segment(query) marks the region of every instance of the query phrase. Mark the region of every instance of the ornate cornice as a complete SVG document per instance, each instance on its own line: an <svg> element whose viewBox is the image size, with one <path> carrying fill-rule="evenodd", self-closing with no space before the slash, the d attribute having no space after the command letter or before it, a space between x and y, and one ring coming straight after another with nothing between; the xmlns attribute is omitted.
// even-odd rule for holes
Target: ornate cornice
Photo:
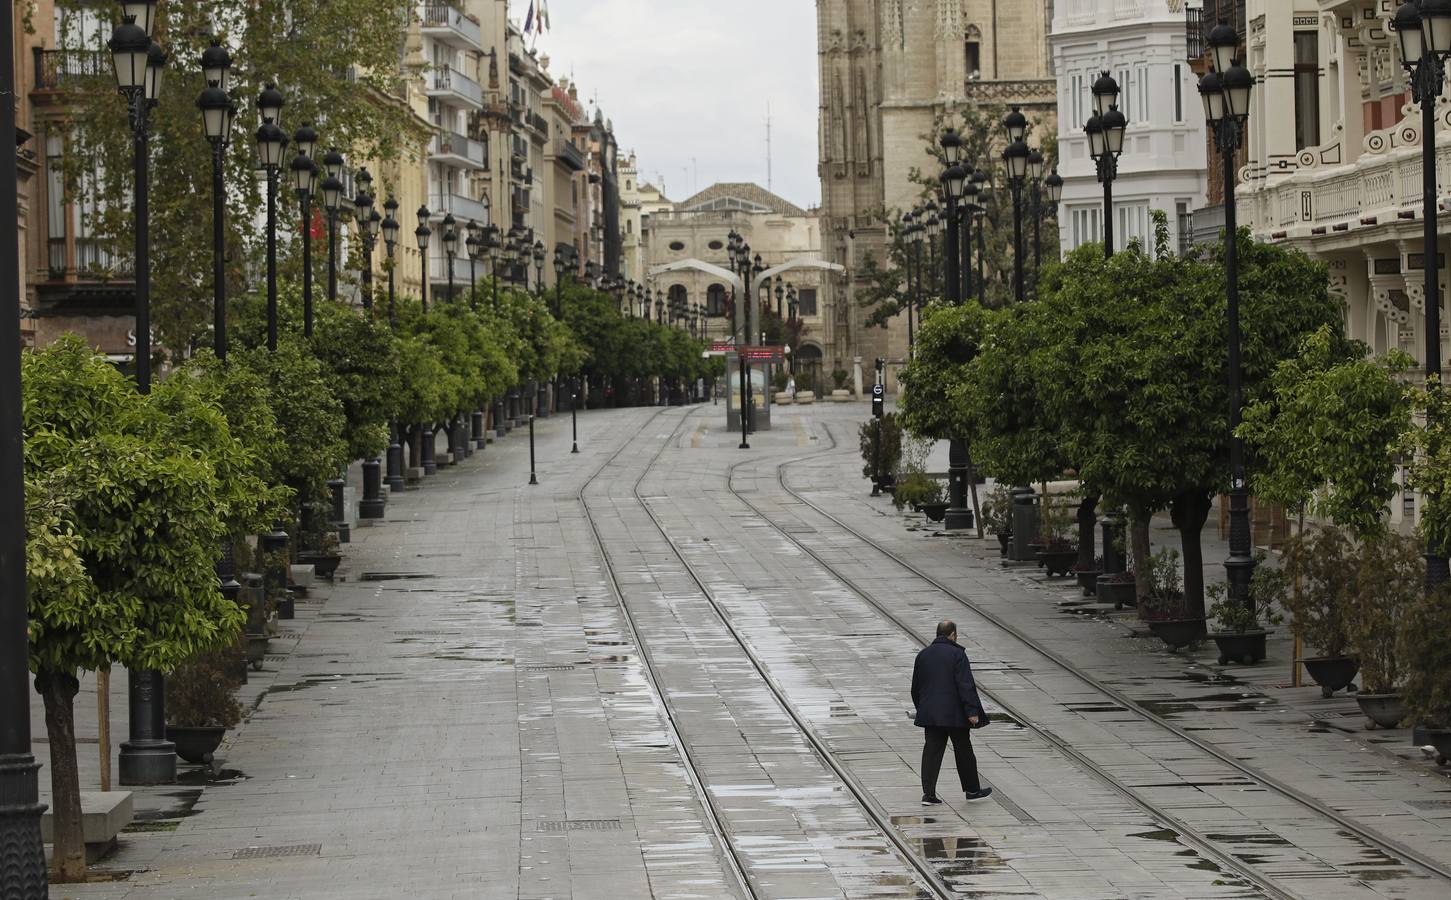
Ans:
<svg viewBox="0 0 1451 900"><path fill-rule="evenodd" d="M1057 87L1055 79L1025 79L1014 80L986 81L982 80L968 81L965 85L964 95L968 102L1020 102L1026 104L1056 103L1056 93Z"/></svg>

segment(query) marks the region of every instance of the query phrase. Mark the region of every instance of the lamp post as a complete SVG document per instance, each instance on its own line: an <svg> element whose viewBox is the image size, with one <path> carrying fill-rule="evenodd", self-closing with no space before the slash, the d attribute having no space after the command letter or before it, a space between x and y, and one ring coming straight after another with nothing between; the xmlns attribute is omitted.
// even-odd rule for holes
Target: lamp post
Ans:
<svg viewBox="0 0 1451 900"><path fill-rule="evenodd" d="M956 206L960 218L961 236L960 262L961 284L961 297L964 301L973 297L972 259L972 228L979 190L976 178L980 173L975 169L964 185L962 199Z"/></svg>
<svg viewBox="0 0 1451 900"><path fill-rule="evenodd" d="M1120 93L1117 83L1108 72L1103 71L1092 87L1094 110L1085 127L1089 142L1090 155L1095 161L1098 179L1104 186L1104 207L1103 214L1106 257L1111 257L1114 251L1114 235L1112 185L1116 178L1118 159L1122 151L1126 119L1117 106Z"/></svg>
<svg viewBox="0 0 1451 900"><path fill-rule="evenodd" d="M23 431L20 372L21 337L18 318L4 315L0 330L0 514L6 524L0 543L0 848L4 849L5 866L0 869L0 895L17 900L45 900L49 895L47 869L40 824L45 807L39 802L38 775L40 764L33 756L30 723L30 687L24 518ZM0 174L0 283L18 286L22 269L18 249L17 171L15 165L7 165ZM7 52L0 84L0 95L15 97L14 14L0 24L0 44ZM15 103L0 107L0 146L16 147Z"/></svg>
<svg viewBox="0 0 1451 900"><path fill-rule="evenodd" d="M262 122L256 133L258 156L266 177L267 230L267 350L275 352L277 345L278 322L276 252L276 198L280 170L287 141L286 135L278 123L284 99L274 85L268 83L260 94L257 103Z"/></svg>
<svg viewBox="0 0 1451 900"><path fill-rule="evenodd" d="M212 151L213 233L214 351L219 360L224 360L227 353L224 250L225 238L225 187L223 165L236 110L227 92L227 77L232 59L217 39L213 39L210 46L202 53L201 62L206 86L198 97L197 104L202 113L204 132Z"/></svg>
<svg viewBox="0 0 1451 900"><path fill-rule="evenodd" d="M372 177L366 168L360 168L355 177L358 187L358 192L353 201L356 214L356 219L363 252L363 262L361 274L362 305L365 310L371 310L373 305L372 290L372 252L380 224L374 206L374 199L371 193Z"/></svg>
<svg viewBox="0 0 1451 900"><path fill-rule="evenodd" d="M427 224L431 214L426 206L420 206L417 212L418 227L414 231L422 262L422 311L426 316L428 309L428 284L429 278L428 251L432 230Z"/></svg>
<svg viewBox="0 0 1451 900"><path fill-rule="evenodd" d="M1055 167L1046 177L1043 182L1047 197L1047 201L1056 221L1058 206L1061 200L1063 185L1063 179L1057 172ZM1037 283L1035 279L1035 296Z"/></svg>
<svg viewBox="0 0 1451 900"><path fill-rule="evenodd" d="M344 163L343 155L334 148L324 155L323 163L326 174L322 182L321 187L327 219L328 237L328 297L331 302L337 302L337 239L338 215L344 190L344 185L341 179Z"/></svg>
<svg viewBox="0 0 1451 900"><path fill-rule="evenodd" d="M1009 186L1012 194L1014 225L1014 285L1015 299L1021 303L1025 298L1022 221L1022 186L1028 170L1030 151L1025 141L1028 122L1018 107L1013 107L1012 111L1006 116L1003 123L1009 142L1003 153Z"/></svg>
<svg viewBox="0 0 1451 900"><path fill-rule="evenodd" d="M388 284L388 317L390 329L396 333L395 290L395 251L400 235L401 227L396 217L400 205L391 195L384 204L385 215L380 225L387 258ZM404 490L406 485L403 473L403 453L400 428L394 420L390 425L390 436L386 459L386 479L390 493Z"/></svg>
<svg viewBox="0 0 1451 900"><path fill-rule="evenodd" d="M985 231L987 220L988 205L991 199L991 192L983 187L979 187L976 206L971 211L976 224L977 248L976 275L979 303L986 306L986 283L984 271L985 249Z"/></svg>
<svg viewBox="0 0 1451 900"><path fill-rule="evenodd" d="M126 15L113 31L109 44L119 92L126 98L134 145L134 230L136 378L139 393L149 394L151 387L151 356L149 291L149 236L148 173L149 113L158 100L166 54L151 37L156 3L152 0L132 0L122 7ZM159 671L132 670L128 674L129 716L128 742L122 742L119 760L119 782L124 785L163 784L176 782L175 746L165 738L164 677ZM23 647L19 659L26 659Z"/></svg>
<svg viewBox="0 0 1451 900"><path fill-rule="evenodd" d="M304 336L311 337L313 324L313 293L311 252L312 248L311 219L312 214L311 199L317 176L317 169L312 157L316 144L317 134L309 123L304 123L294 132L293 143L298 151L291 164L292 183L300 204L301 226L300 231L303 247Z"/></svg>
<svg viewBox="0 0 1451 900"><path fill-rule="evenodd" d="M459 238L456 228L456 221L451 212L446 212L441 224L443 231L442 238L446 261L447 271L446 269L448 291L447 295L449 303L453 302L455 296L454 291L454 261L458 250Z"/></svg>
<svg viewBox="0 0 1451 900"><path fill-rule="evenodd" d="M1403 3L1397 10L1392 23L1400 45L1402 64L1410 75L1412 98L1420 106L1422 115L1423 265L1426 325L1425 348L1425 367L1428 391L1440 391L1441 372L1439 262L1437 242L1436 123L1436 100L1444 88L1446 59L1451 53L1451 0L1422 0ZM1426 582L1428 590L1448 581L1447 547L1429 541L1425 553L1427 567ZM1244 91L1247 103L1248 87L1242 87L1247 72L1240 76L1241 65L1221 71L1225 104L1234 104L1233 93ZM1228 26L1222 23L1209 34L1218 66L1220 51L1214 35ZM1440 423L1427 422L1428 431L1433 437Z"/></svg>
<svg viewBox="0 0 1451 900"><path fill-rule="evenodd" d="M921 283L921 248L926 226L917 221L918 212L914 210L904 231L906 243L907 269L907 296L906 301L908 340L908 356L911 357L915 342L914 322L913 318Z"/></svg>
<svg viewBox="0 0 1451 900"><path fill-rule="evenodd" d="M499 300L498 295L499 267L502 251L499 229L491 224L485 228L484 235L486 243L486 250L490 266L491 289L493 306L497 309Z"/></svg>
<svg viewBox="0 0 1451 900"><path fill-rule="evenodd" d="M946 208L946 232L944 242L944 278L946 302L955 306L962 301L959 269L960 249L959 245L958 208L968 176L967 169L962 165L963 155L962 139L953 128L946 128L940 140L946 166L940 177Z"/></svg>
<svg viewBox="0 0 1451 900"><path fill-rule="evenodd" d="M554 252L553 261L553 266L556 276L554 314L557 319L562 317L562 286L568 265L568 261L563 246L557 246Z"/></svg>
<svg viewBox="0 0 1451 900"><path fill-rule="evenodd" d="M1041 235L1040 230L1041 208L1041 189L1045 168L1044 158L1039 148L1030 148L1027 164L1027 177L1031 183L1032 193L1033 236L1034 256L1033 283L1033 295L1037 297L1037 287L1041 265Z"/></svg>
<svg viewBox="0 0 1451 900"><path fill-rule="evenodd" d="M925 275L928 296L935 290L937 281L936 266L937 237L941 234L942 221L936 201L929 199L925 207L926 217L924 221L928 256L928 262L925 271L919 274L919 293L921 293Z"/></svg>
<svg viewBox="0 0 1451 900"><path fill-rule="evenodd" d="M1223 162L1228 336L1228 376L1231 480L1229 556L1225 563L1229 599L1251 610L1254 605L1249 588L1254 568L1243 441L1236 435L1241 419L1241 342L1237 261L1237 222L1234 192L1234 155L1241 145L1255 78L1241 65L1235 64L1237 37L1234 28L1221 21L1208 35L1217 71L1206 74L1198 84L1207 119ZM1434 191L1427 191L1433 223L1427 237L1434 240ZM1434 319L1435 293L1427 295L1428 316ZM1429 256L1426 264L1434 272L1434 256ZM1434 254L1434 242L1427 247Z"/></svg>
<svg viewBox="0 0 1451 900"><path fill-rule="evenodd" d="M477 309L476 294L476 265L481 249L480 229L476 222L470 221L466 227L465 253L469 261L469 296L471 309Z"/></svg>
<svg viewBox="0 0 1451 900"><path fill-rule="evenodd" d="M543 271L544 263L546 254L543 242L537 240L532 247L532 255L536 272L536 292L541 298L544 292Z"/></svg>

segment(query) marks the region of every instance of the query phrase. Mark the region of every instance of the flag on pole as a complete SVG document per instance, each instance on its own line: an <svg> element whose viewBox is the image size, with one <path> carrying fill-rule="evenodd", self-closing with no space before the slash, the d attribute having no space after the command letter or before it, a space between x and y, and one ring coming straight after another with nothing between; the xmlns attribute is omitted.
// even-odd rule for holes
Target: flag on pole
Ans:
<svg viewBox="0 0 1451 900"><path fill-rule="evenodd" d="M530 0L523 29L524 34L529 34L533 28L535 19L535 4L534 0Z"/></svg>
<svg viewBox="0 0 1451 900"><path fill-rule="evenodd" d="M541 30L550 30L551 27L549 13L547 7L547 0L539 0L539 13Z"/></svg>

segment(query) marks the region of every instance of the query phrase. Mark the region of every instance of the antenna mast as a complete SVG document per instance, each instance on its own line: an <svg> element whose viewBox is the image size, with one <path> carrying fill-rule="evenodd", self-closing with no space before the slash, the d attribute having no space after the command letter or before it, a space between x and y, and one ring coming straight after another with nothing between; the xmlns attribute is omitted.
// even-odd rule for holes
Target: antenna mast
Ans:
<svg viewBox="0 0 1451 900"><path fill-rule="evenodd" d="M766 131L766 152L767 174L767 185L768 191L773 190L772 181L772 123L769 100L767 106L765 125Z"/></svg>

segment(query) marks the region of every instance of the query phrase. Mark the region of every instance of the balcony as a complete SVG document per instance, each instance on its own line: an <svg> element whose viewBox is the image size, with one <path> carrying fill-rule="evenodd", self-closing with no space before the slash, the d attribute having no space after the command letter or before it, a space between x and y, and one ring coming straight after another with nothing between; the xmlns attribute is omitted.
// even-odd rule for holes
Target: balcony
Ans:
<svg viewBox="0 0 1451 900"><path fill-rule="evenodd" d="M448 4L431 2L424 5L420 22L420 30L422 34L456 47L480 53L483 49L480 25L468 17L460 10Z"/></svg>
<svg viewBox="0 0 1451 900"><path fill-rule="evenodd" d="M430 158L451 165L477 169L488 169L484 145L480 142L452 132L445 131L432 139L430 146Z"/></svg>
<svg viewBox="0 0 1451 900"><path fill-rule="evenodd" d="M550 134L549 124L542 116L537 113L531 111L527 116L527 120L530 127L543 137L548 138Z"/></svg>
<svg viewBox="0 0 1451 900"><path fill-rule="evenodd" d="M427 73L427 78L425 92L429 97L463 106L476 111L483 110L483 91L478 83L449 66L441 66Z"/></svg>
<svg viewBox="0 0 1451 900"><path fill-rule="evenodd" d="M63 87L65 81L79 78L112 77L113 72L109 55L97 50L67 50L47 49L34 47L35 90L55 90Z"/></svg>
<svg viewBox="0 0 1451 900"><path fill-rule="evenodd" d="M1192 62L1198 61L1204 55L1208 48L1206 37L1207 33L1203 11L1199 8L1186 8L1185 13L1186 39L1186 60Z"/></svg>
<svg viewBox="0 0 1451 900"><path fill-rule="evenodd" d="M483 202L450 192L441 194L430 193L428 204L433 220L441 220L446 213L452 213L458 225L471 221L483 226L490 222L489 209ZM437 233L435 237L441 241L442 235Z"/></svg>
<svg viewBox="0 0 1451 900"><path fill-rule="evenodd" d="M574 171L578 172L584 170L586 165L585 157L572 141L559 137L555 142L555 153L556 159Z"/></svg>
<svg viewBox="0 0 1451 900"><path fill-rule="evenodd" d="M1417 218L1422 204L1422 166L1419 146L1364 156L1354 165L1315 170L1282 178L1251 191L1242 188L1236 205L1241 224L1248 225L1257 236L1274 240L1328 236L1344 233L1352 242L1364 237L1350 237L1366 228ZM1437 181L1444 184L1451 176L1451 146L1439 146L1436 154Z"/></svg>

